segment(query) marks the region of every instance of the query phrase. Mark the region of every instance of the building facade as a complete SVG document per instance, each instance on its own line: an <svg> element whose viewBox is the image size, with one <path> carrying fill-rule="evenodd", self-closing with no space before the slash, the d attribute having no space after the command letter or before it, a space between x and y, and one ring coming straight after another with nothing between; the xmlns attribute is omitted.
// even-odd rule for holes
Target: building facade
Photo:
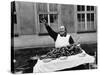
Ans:
<svg viewBox="0 0 100 75"><path fill-rule="evenodd" d="M90 36L96 36L95 39L97 38L96 33L97 35L97 8L96 6L88 5L76 5L60 4L44 3L38 3L26 2L14 1L16 2L12 2L11 5L12 9L11 10L12 22L14 33L13 37L14 36L15 38L17 34L17 37L25 35L36 35L38 36L48 34L48 33L45 28L45 27L41 22L41 21L43 17L47 20L46 21L54 31L58 32L59 31L59 27L62 25L63 25L67 28L67 32L71 34L75 34L76 36L76 34L80 36L83 34L84 37L84 35L88 36L88 34L95 34Z"/></svg>

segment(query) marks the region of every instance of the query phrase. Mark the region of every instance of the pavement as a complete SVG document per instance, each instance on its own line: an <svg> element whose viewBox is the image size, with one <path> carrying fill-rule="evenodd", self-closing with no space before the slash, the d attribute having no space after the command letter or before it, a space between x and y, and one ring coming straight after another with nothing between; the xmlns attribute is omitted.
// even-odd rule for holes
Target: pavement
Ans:
<svg viewBox="0 0 100 75"><path fill-rule="evenodd" d="M37 35L21 35L23 36L15 37L14 38L14 48L15 50L23 48L28 48L32 47L30 48L39 47L52 46L54 46L54 42L52 38L50 36L46 35L42 36L41 34L41 36ZM75 42L86 43L97 43L97 33L84 33L80 34L72 33L70 35L72 36L75 41Z"/></svg>

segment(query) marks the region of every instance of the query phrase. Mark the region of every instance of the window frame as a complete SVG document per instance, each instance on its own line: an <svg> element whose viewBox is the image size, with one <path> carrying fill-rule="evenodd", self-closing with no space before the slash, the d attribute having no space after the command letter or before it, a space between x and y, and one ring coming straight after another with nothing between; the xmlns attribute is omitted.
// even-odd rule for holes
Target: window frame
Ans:
<svg viewBox="0 0 100 75"><path fill-rule="evenodd" d="M96 10L94 5L94 10L92 11L87 11L87 6L84 5L85 6L85 11L78 11L78 8L77 8L79 5L75 5L77 6L75 7L76 11L76 19L75 17L76 20L74 21L77 21L76 24L77 25L76 28L76 32L79 33L92 32L96 32L97 30L96 29L98 28L95 28L95 16L96 18L95 10ZM81 14L84 13L85 15L85 22L84 20L85 24L85 28L83 32L82 30L80 31L78 30L78 20L77 16L78 18L77 14ZM94 15L94 25L93 23L94 29L92 30L88 30L87 27L88 26L87 21L87 16L88 12L89 14L93 13ZM84 6L82 5L81 5L79 6ZM91 22L92 22L92 21L91 20Z"/></svg>
<svg viewBox="0 0 100 75"><path fill-rule="evenodd" d="M40 12L42 11L38 12L37 17L38 15L38 23L40 27L41 22L40 24L39 18L39 14L47 14L48 16L48 25L51 25L55 23L50 23L50 14L56 14L58 18L57 19L57 24L59 20L59 13L58 15L59 11L59 7L58 9L59 5L57 3L57 11L50 11L49 8L49 4L51 3L47 3L47 10L49 11L45 12ZM44 35L48 33L46 32L41 33L40 31L41 29L40 30L41 26L39 29L39 35L43 35L42 34Z"/></svg>

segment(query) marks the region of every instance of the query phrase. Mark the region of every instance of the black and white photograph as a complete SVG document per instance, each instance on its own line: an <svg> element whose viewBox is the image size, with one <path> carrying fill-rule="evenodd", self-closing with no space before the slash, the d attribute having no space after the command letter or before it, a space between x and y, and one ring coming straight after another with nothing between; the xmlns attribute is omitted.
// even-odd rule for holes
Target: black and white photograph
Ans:
<svg viewBox="0 0 100 75"><path fill-rule="evenodd" d="M89 70L93 70L98 68L98 52L97 48L98 44L97 39L97 32L98 34L97 27L97 9L98 7L94 5L70 4L49 3L43 2L37 2L19 1L12 1L11 4L11 72L17 74L36 73L59 72L68 71Z"/></svg>

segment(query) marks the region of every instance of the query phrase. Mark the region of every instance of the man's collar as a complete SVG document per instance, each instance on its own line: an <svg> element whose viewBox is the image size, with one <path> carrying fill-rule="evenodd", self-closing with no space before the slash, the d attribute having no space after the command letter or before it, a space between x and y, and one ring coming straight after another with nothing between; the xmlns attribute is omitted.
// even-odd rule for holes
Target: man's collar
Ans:
<svg viewBox="0 0 100 75"><path fill-rule="evenodd" d="M66 34L62 35L59 36L63 37L66 37L68 35Z"/></svg>

